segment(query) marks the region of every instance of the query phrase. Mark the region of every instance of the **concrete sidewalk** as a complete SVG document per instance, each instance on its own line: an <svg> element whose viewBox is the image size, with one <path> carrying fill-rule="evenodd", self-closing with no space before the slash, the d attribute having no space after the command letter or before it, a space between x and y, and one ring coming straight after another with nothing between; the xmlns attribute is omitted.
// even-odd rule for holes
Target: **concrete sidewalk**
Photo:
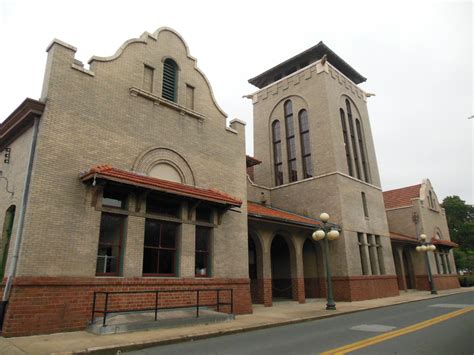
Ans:
<svg viewBox="0 0 474 355"><path fill-rule="evenodd" d="M306 304L299 304L293 301L277 302L271 307L265 307L258 305L254 305L253 314L237 316L235 320L222 323L203 325L185 326L177 328L148 330L122 334L96 335L83 331L26 337L8 338L0 337L0 354L88 354L92 353L103 354L116 354L118 350L134 350L158 345L198 339L259 329L329 317L402 303L411 302L465 292L474 292L474 287L440 291L438 295L432 295L427 291L416 291L402 292L401 296L354 302L337 302L337 311L325 311L325 300L321 299L313 300L308 300Z"/></svg>

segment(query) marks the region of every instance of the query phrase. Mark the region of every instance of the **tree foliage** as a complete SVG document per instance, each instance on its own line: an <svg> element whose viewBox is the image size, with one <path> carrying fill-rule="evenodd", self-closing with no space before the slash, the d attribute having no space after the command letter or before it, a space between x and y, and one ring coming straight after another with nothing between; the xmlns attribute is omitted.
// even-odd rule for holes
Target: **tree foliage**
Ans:
<svg viewBox="0 0 474 355"><path fill-rule="evenodd" d="M474 271L474 206L467 204L458 196L448 196L443 201L442 205L445 210L451 239L459 245L459 249L455 250L454 253L458 269L466 269Z"/></svg>

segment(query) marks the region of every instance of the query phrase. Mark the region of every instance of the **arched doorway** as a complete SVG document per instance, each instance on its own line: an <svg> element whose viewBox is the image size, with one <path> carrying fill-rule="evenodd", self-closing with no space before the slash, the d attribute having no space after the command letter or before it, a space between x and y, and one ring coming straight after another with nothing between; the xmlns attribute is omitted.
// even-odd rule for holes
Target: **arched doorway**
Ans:
<svg viewBox="0 0 474 355"><path fill-rule="evenodd" d="M9 246L12 232L15 214L16 207L12 204L7 210L5 215L3 227L2 236L0 247L1 248L0 253L0 281L5 275L6 264L8 257Z"/></svg>
<svg viewBox="0 0 474 355"><path fill-rule="evenodd" d="M272 281L272 291L273 299L292 299L292 282L290 260L290 249L285 239L282 236L278 235L274 237L271 246L271 259Z"/></svg>
<svg viewBox="0 0 474 355"><path fill-rule="evenodd" d="M404 249L402 259L403 257L403 262L405 274L405 278L407 289L413 289L415 288L414 281L412 264L410 259L410 255L408 250Z"/></svg>
<svg viewBox="0 0 474 355"><path fill-rule="evenodd" d="M321 291L319 287L319 279L320 267L318 263L317 251L313 242L308 238L303 245L303 260L304 278L305 294L305 298L316 298L321 297Z"/></svg>

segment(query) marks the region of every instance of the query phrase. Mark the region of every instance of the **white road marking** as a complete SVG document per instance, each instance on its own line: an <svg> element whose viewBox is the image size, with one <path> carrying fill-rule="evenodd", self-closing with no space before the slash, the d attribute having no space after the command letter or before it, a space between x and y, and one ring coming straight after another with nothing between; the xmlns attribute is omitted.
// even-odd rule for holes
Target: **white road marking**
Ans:
<svg viewBox="0 0 474 355"><path fill-rule="evenodd" d="M385 332L390 331L396 328L397 327L392 326L388 326L375 324L363 324L361 325L352 327L351 330L363 331L372 332Z"/></svg>

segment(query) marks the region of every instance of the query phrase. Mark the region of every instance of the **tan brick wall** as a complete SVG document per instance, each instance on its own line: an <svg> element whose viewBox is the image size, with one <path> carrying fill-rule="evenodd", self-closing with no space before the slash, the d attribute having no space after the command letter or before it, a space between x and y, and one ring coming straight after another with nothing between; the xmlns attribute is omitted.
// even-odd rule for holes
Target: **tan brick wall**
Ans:
<svg viewBox="0 0 474 355"><path fill-rule="evenodd" d="M42 96L47 100L46 109L42 118L38 147L38 155L32 180L31 207L27 214L20 262L18 271L21 276L94 276L101 214L90 205L90 188L79 181L78 174L96 164L109 164L120 169L130 170L139 156L152 147L166 148L180 154L190 167L197 186L218 189L246 201L245 148L244 126L236 121L227 129L225 115L215 102L209 85L181 38L173 31L165 29L126 44L110 59L92 59L90 71L80 69L74 61L74 49L55 41L49 49L45 83ZM213 243L215 252L214 264L215 276L248 277L246 207L245 202L240 213L229 211L225 213L221 224L215 228ZM195 88L194 112L205 117L200 120L185 110L172 108L144 97L131 95L130 88L143 89L144 64L155 68L152 94L161 97L163 59L172 57L179 66L177 104L184 106L186 83ZM138 276L141 272L140 257L140 242L143 238L143 222L129 216L124 276ZM182 240L189 243L194 236L185 235ZM190 267L181 265L185 274L190 274ZM184 233L193 233L193 228L183 228Z"/></svg>

